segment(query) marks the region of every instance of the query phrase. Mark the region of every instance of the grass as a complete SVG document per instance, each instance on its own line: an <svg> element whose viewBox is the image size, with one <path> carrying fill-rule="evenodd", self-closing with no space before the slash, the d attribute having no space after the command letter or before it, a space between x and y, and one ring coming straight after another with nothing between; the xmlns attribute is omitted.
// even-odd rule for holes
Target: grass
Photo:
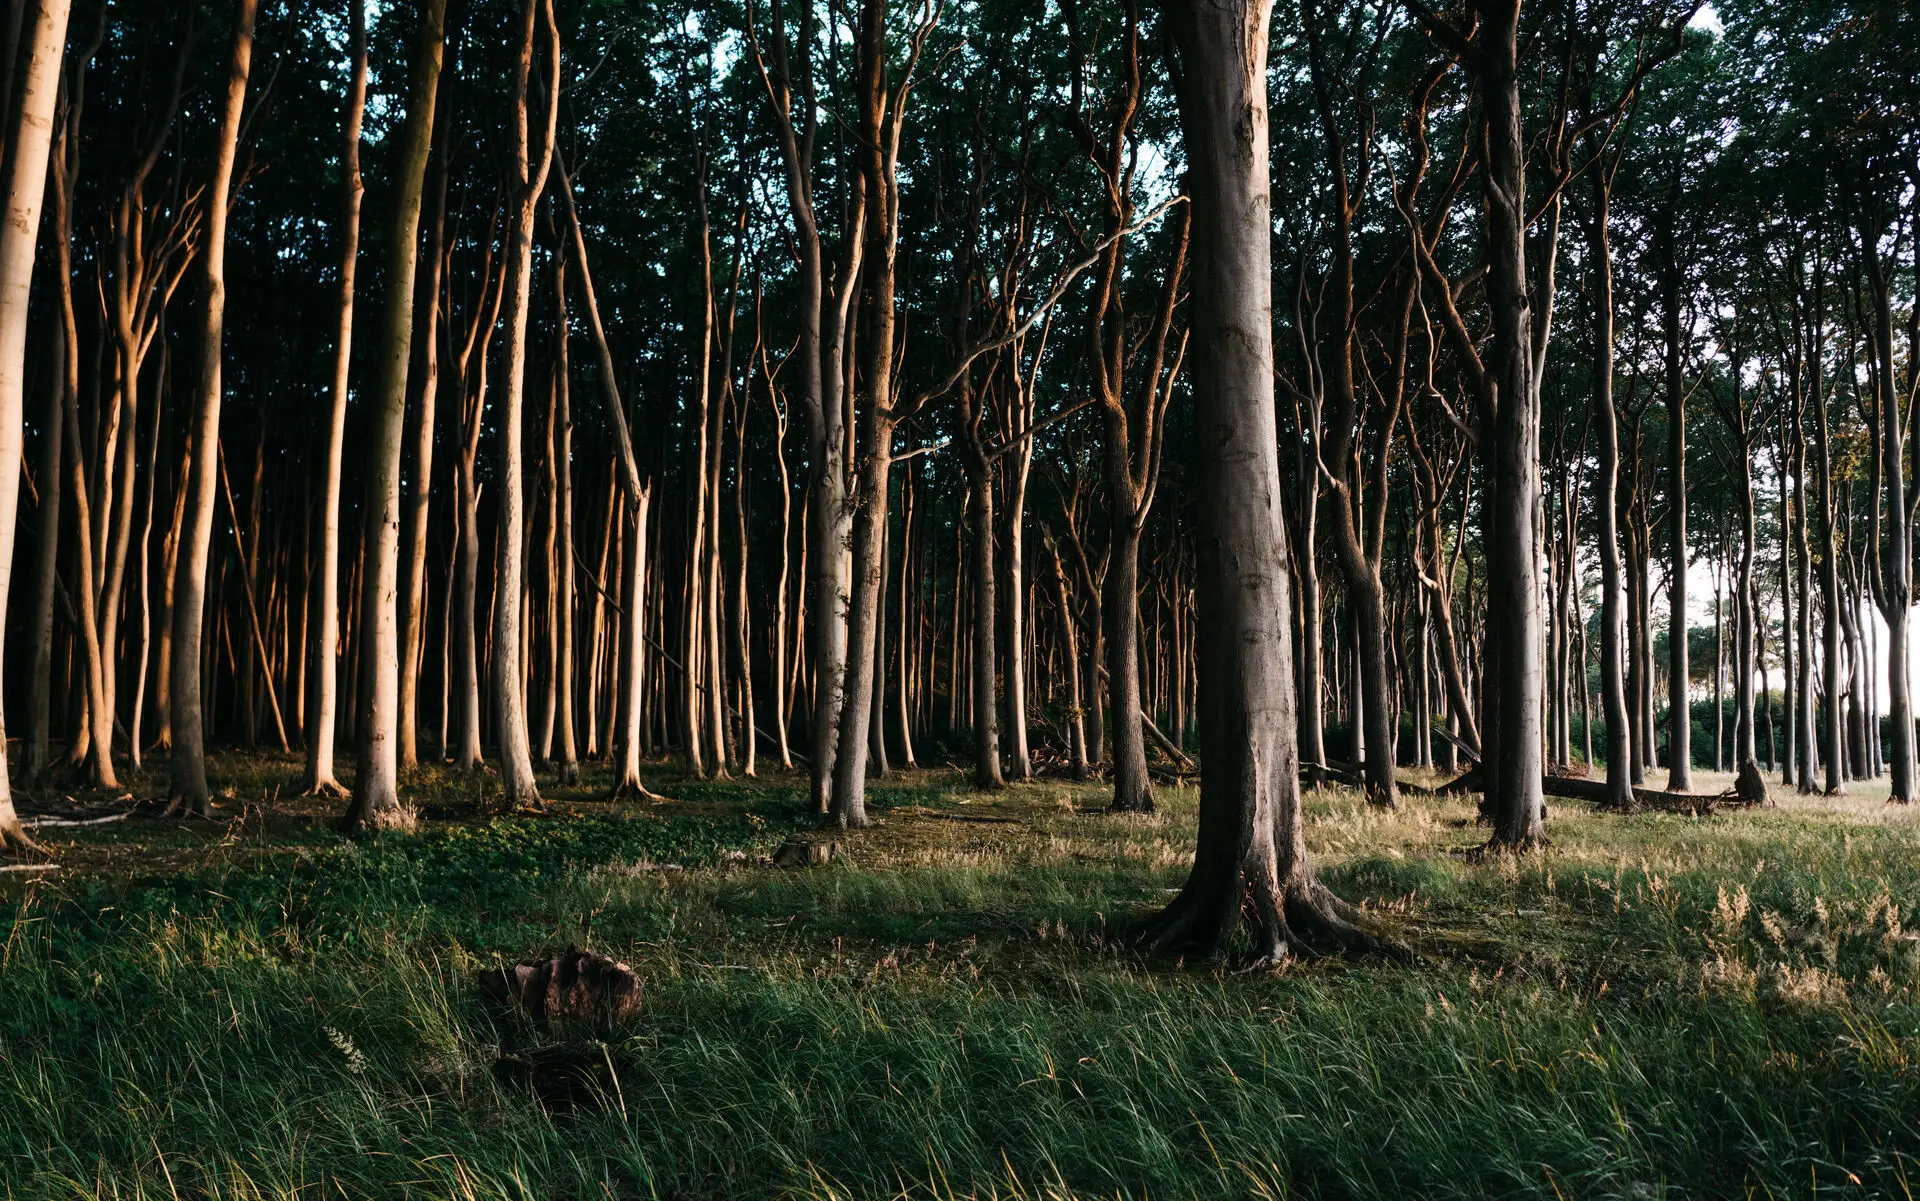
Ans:
<svg viewBox="0 0 1920 1201"><path fill-rule="evenodd" d="M1548 853L1469 867L1471 803L1414 801L1385 814L1338 790L1312 796L1310 841L1326 879L1410 940L1414 962L1326 959L1260 975L1141 959L1119 935L1182 880L1193 837L1195 793L1165 789L1155 818L1105 816L1099 788L1046 782L981 797L948 773L921 773L875 790L879 827L847 840L845 862L806 871L752 865L805 818L802 780L707 785L655 772L668 807L593 803L593 777L541 817L484 818L464 781L430 772L409 786L423 832L348 843L330 834L312 803L287 799L293 764L240 758L220 763L242 818L224 827L139 821L66 832L59 875L8 885L0 963L0 1174L6 1198L1251 1197L1697 1197L1908 1196L1920 1169L1920 950L1914 815L1867 797L1693 818L1555 809ZM477 970L574 944L623 958L644 978L643 1018L598 1040L566 1041L489 1008L473 982ZM591 1091L569 1107L500 1067L560 1054Z"/></svg>

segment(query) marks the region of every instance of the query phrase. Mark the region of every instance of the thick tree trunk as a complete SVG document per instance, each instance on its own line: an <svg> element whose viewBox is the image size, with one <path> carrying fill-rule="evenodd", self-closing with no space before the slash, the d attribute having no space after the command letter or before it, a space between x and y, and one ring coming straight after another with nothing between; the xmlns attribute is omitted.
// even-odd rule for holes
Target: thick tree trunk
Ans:
<svg viewBox="0 0 1920 1201"><path fill-rule="evenodd" d="M1308 863L1299 788L1289 589L1274 418L1266 85L1268 0L1163 0L1183 69L1179 98L1188 162L1195 250L1192 325L1197 452L1209 466L1199 479L1198 592L1199 728L1203 754L1199 842L1193 870L1179 896L1144 931L1149 943L1168 951L1218 953L1244 930L1256 961L1280 960L1304 939L1326 934L1349 946L1366 941L1342 905L1318 883Z"/></svg>
<svg viewBox="0 0 1920 1201"><path fill-rule="evenodd" d="M1479 76L1484 105L1486 160L1482 177L1487 222L1488 292L1493 328L1491 375L1497 401L1484 451L1491 460L1494 504L1489 541L1488 605L1506 632L1489 672L1487 732L1500 734L1484 765L1489 775L1486 798L1493 823L1490 847L1519 849L1544 841L1541 781L1541 620L1534 513L1537 501L1539 398L1533 355L1533 324L1526 257L1526 149L1523 138L1517 55L1519 0L1482 0L1476 5L1483 23L1476 41L1480 52Z"/></svg>
<svg viewBox="0 0 1920 1201"><path fill-rule="evenodd" d="M342 820L346 829L407 824L409 819L398 798L399 677L402 651L398 627L399 580L400 468L413 324L417 244L427 161L431 146L444 35L445 0L425 0L415 44L405 118L399 137L392 214L387 228L391 243L386 300L374 353L375 382L370 396L373 424L368 443L359 615L360 693L357 746L358 773L353 798Z"/></svg>
<svg viewBox="0 0 1920 1201"><path fill-rule="evenodd" d="M226 234L233 172L251 63L257 0L238 0L231 63L216 142L215 161L207 194L203 256L206 266L206 291L200 352L201 380L189 434L191 445L190 474L184 484L189 497L175 589L172 689L174 738L169 812L204 816L209 809L202 696L203 628L217 484L219 431L223 394L222 368L225 297Z"/></svg>
<svg viewBox="0 0 1920 1201"><path fill-rule="evenodd" d="M368 59L364 0L351 0L352 58L348 91L343 160L344 193L340 228L341 250L336 335L322 507L322 538L317 572L318 594L308 647L311 721L306 725L306 768L300 791L304 795L345 796L346 790L335 777L336 654L339 637L339 557L342 460L348 396L361 207L364 189L359 166L359 146L366 99Z"/></svg>

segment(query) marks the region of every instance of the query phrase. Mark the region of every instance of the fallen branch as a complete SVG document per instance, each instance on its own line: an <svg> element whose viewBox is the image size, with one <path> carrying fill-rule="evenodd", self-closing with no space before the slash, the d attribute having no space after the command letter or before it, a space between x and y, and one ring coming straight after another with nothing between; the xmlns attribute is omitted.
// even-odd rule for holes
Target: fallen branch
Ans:
<svg viewBox="0 0 1920 1201"><path fill-rule="evenodd" d="M55 818L23 818L20 823L25 828L75 827L92 826L122 821L131 816L132 809L100 817L77 819Z"/></svg>
<svg viewBox="0 0 1920 1201"><path fill-rule="evenodd" d="M1141 717L1142 726L1148 737L1168 755L1190 770L1195 767L1194 761L1175 745L1143 710Z"/></svg>

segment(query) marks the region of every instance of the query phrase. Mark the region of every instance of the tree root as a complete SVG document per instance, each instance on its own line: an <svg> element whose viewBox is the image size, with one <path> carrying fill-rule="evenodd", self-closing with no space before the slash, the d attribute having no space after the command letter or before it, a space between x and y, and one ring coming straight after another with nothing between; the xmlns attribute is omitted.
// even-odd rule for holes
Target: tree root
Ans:
<svg viewBox="0 0 1920 1201"><path fill-rule="evenodd" d="M181 794L175 794L169 798L168 805L161 815L165 819L177 818L182 820L193 819L213 821L218 820L211 802L209 798L191 798Z"/></svg>
<svg viewBox="0 0 1920 1201"><path fill-rule="evenodd" d="M1249 946L1235 960L1236 970L1252 972L1272 969L1290 961L1340 953L1355 955L1379 954L1402 960L1412 956L1408 946L1386 933L1373 918L1325 888L1311 872L1302 871L1282 889L1270 885L1245 888L1238 913L1224 913L1224 906L1202 898L1190 885L1163 910L1144 921L1132 940L1152 953L1217 960L1227 953L1236 934L1245 933Z"/></svg>
<svg viewBox="0 0 1920 1201"><path fill-rule="evenodd" d="M295 795L302 797L314 797L338 800L343 800L351 797L351 791L334 777L330 775L324 778L316 780L312 779L303 780L301 788Z"/></svg>
<svg viewBox="0 0 1920 1201"><path fill-rule="evenodd" d="M0 855L25 857L31 859L51 859L52 852L29 836L19 821L15 820L0 824Z"/></svg>
<svg viewBox="0 0 1920 1201"><path fill-rule="evenodd" d="M652 803L664 803L671 800L649 790L638 777L634 776L624 779L615 785L606 798L608 801L637 800Z"/></svg>

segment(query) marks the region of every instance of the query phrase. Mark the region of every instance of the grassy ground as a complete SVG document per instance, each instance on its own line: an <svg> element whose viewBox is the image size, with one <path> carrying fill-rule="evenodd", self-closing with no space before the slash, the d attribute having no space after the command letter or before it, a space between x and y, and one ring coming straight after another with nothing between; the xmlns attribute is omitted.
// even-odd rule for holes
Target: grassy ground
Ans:
<svg viewBox="0 0 1920 1201"><path fill-rule="evenodd" d="M491 820L477 813L467 782L430 773L410 785L423 831L348 844L326 831L323 808L291 799L292 764L225 760L231 824L176 826L149 819L58 833L63 872L0 885L0 1177L6 1198L1250 1197L1560 1197L1907 1196L1920 1171L1920 939L1914 932L1917 816L1868 796L1709 816L1607 816L1556 804L1548 853L1470 867L1471 802L1413 801L1384 814L1337 790L1312 797L1310 842L1329 883L1389 921L1418 952L1414 962L1323 960L1260 975L1141 959L1118 936L1180 883L1192 845L1195 793L1163 789L1159 817L1108 817L1100 789L1049 782L977 796L950 773L922 773L877 788L878 828L848 840L846 861L819 870L760 867L755 859L805 823L802 780L707 785L654 773L673 806L604 805L591 777L546 816ZM576 944L623 958L645 979L644 1017L600 1040L565 1041L489 1008L472 980L479 969ZM569 1096L515 1068L552 1059L569 1064Z"/></svg>

